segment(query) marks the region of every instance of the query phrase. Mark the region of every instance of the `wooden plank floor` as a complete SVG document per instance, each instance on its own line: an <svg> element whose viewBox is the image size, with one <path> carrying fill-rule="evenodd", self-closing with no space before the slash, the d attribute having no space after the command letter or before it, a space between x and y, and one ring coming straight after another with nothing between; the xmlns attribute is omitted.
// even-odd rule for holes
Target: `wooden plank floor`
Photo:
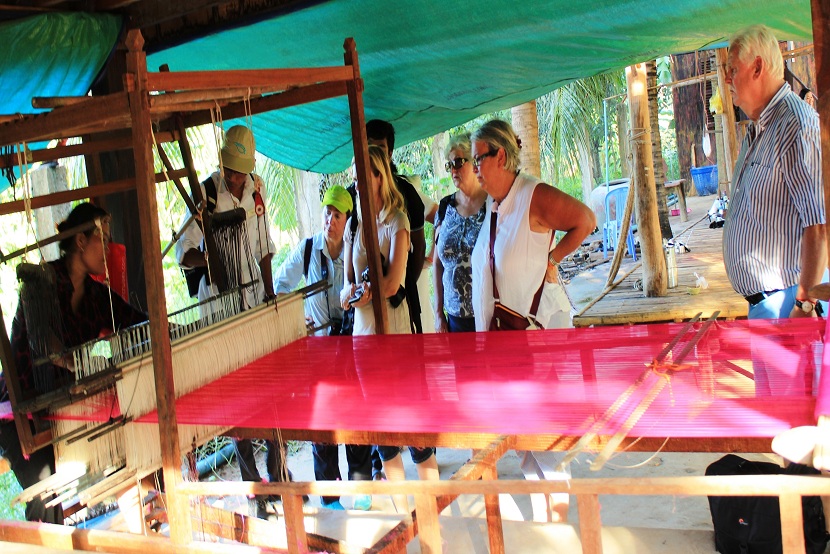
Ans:
<svg viewBox="0 0 830 554"><path fill-rule="evenodd" d="M573 324L577 327L634 323L681 321L689 319L701 311L706 318L719 309L721 319L746 318L748 305L743 297L734 292L727 278L723 263L722 248L723 228L710 229L706 213L716 197L711 195L706 197L693 197L688 199L690 208L689 221L681 224L679 216L669 218L676 238L687 245L691 252L677 255L678 275L678 286L670 290L665 297L646 298L643 292L634 288L635 282L642 279L642 267L635 270L618 285L582 314L574 317ZM695 272L705 278L709 286L693 296L689 291L696 284ZM628 256L620 269L617 279L635 264Z"/></svg>

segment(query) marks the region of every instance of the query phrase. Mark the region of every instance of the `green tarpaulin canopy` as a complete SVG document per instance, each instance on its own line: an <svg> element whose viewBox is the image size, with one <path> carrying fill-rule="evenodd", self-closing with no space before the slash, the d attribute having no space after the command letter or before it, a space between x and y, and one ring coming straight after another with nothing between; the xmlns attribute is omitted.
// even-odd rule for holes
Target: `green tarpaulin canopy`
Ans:
<svg viewBox="0 0 830 554"><path fill-rule="evenodd" d="M766 23L780 39L811 40L810 0L608 0L577 2L570 0L477 1L468 4L431 1L333 0L243 27L228 30L147 56L150 71L166 63L173 71L342 65L344 38L355 37L365 89L364 96L366 119L381 118L395 123L399 145L435 134L482 114L508 108L540 96L571 81L671 53L687 52L724 42L731 33L753 23ZM0 29L6 42L13 36L11 52L0 63L0 100L5 112L26 111L19 99L35 96L84 93L114 43L118 22L112 18L73 15L61 26L50 24L35 31ZM344 170L352 159L351 135L346 97L255 116L253 125L260 153L297 168L325 173ZM13 29L24 23L16 22L5 26Z"/></svg>

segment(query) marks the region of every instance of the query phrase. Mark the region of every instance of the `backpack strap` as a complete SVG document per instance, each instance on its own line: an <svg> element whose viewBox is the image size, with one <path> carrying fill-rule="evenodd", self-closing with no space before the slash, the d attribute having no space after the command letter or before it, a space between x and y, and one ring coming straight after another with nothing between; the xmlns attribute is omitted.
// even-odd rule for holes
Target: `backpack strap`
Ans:
<svg viewBox="0 0 830 554"><path fill-rule="evenodd" d="M217 187L211 175L202 183L205 189L206 200L205 201L205 209L211 214L215 211L217 202Z"/></svg>
<svg viewBox="0 0 830 554"><path fill-rule="evenodd" d="M309 268L312 252L312 238L306 238L304 253L304 259L303 274L306 280L308 279L308 274Z"/></svg>
<svg viewBox="0 0 830 554"><path fill-rule="evenodd" d="M434 242L437 244L439 233L440 235L440 227L443 223L445 218L448 205L454 200L454 194L450 194L440 199L439 203L437 215L438 219L438 223L434 227Z"/></svg>

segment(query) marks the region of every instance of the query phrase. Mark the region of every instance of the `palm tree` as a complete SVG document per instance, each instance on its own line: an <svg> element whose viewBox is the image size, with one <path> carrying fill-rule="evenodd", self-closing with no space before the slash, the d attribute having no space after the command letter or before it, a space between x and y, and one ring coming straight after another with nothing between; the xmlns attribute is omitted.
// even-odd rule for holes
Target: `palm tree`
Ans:
<svg viewBox="0 0 830 554"><path fill-rule="evenodd" d="M609 72L569 83L538 99L537 106L539 113L543 177L549 176L552 182L558 182L563 175L582 175L582 200L588 200L594 187L595 176L601 175L598 154L599 137L595 131L602 128L602 110L604 99L624 91L624 80L622 72Z"/></svg>
<svg viewBox="0 0 830 554"><path fill-rule="evenodd" d="M539 126L538 122L536 101L533 100L511 108L511 116L513 129L521 140L521 148L520 153L521 167L531 174L536 175L541 175L539 136Z"/></svg>
<svg viewBox="0 0 830 554"><path fill-rule="evenodd" d="M646 64L649 112L651 132L652 154L657 199L658 213L662 238L668 240L674 236L669 222L668 209L666 201L666 190L664 186L666 179L666 171L662 153L662 144L659 125L658 84L657 60L650 60Z"/></svg>

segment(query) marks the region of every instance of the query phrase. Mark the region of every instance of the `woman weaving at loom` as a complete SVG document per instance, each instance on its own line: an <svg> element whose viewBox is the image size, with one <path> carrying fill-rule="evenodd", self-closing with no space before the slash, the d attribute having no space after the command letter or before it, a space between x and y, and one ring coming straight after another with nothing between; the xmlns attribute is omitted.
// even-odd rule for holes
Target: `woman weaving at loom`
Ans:
<svg viewBox="0 0 830 554"><path fill-rule="evenodd" d="M535 177L520 172L520 142L509 123L491 119L472 135L472 165L483 188L489 196L487 214L473 252L473 306L477 331L516 329L558 328L570 326L570 303L558 279L558 264L566 255L575 250L597 225L591 210L584 204ZM553 452L538 453L522 452L522 471L527 479L562 478L566 471L557 469L558 461ZM553 507L542 495L531 495L535 521L564 521L567 517L567 494L552 499ZM554 231L565 231L560 240L554 245Z"/></svg>
<svg viewBox="0 0 830 554"><path fill-rule="evenodd" d="M18 276L21 282L20 299L12 325L11 345L24 397L29 398L70 385L75 379L71 360L54 356L66 349L147 320L147 315L133 308L107 286L92 279L90 275L106 274L106 257L110 235L110 215L105 211L87 202L77 206L58 227L59 232L87 227L58 243L63 254L58 260L40 265L24 264L18 268ZM54 450L50 447L42 448L25 461L22 454L14 422L8 422L0 427L0 451L9 461L22 487L26 489L55 472ZM39 497L26 504L26 520L63 524L63 512L60 502L48 510ZM0 376L0 401L8 400L5 382Z"/></svg>

